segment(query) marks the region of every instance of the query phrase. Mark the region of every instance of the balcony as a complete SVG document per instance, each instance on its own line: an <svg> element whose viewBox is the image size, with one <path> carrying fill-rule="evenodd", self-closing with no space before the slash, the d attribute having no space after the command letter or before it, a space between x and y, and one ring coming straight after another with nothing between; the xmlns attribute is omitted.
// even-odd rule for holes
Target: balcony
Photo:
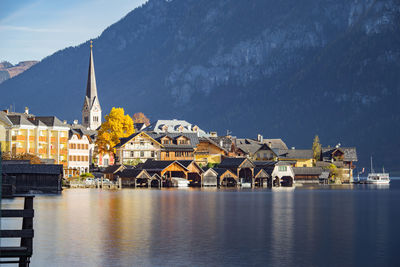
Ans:
<svg viewBox="0 0 400 267"><path fill-rule="evenodd" d="M39 142L47 142L47 137L45 136L40 136L39 138Z"/></svg>
<svg viewBox="0 0 400 267"><path fill-rule="evenodd" d="M26 139L27 138L23 135L16 135L18 136L13 136L12 139L14 141L25 141Z"/></svg>

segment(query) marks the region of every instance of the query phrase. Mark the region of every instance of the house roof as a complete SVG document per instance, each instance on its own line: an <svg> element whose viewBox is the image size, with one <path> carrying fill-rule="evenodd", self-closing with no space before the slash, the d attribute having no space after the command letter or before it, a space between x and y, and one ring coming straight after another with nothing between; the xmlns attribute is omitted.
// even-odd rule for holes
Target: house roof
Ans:
<svg viewBox="0 0 400 267"><path fill-rule="evenodd" d="M220 164L217 166L220 168L238 168L243 162L247 160L254 165L254 163L247 158L240 157L236 158L228 157L226 158L224 158Z"/></svg>
<svg viewBox="0 0 400 267"><path fill-rule="evenodd" d="M280 158L297 159L312 159L313 157L313 150L311 149L286 149L282 150L279 150L279 154L278 154Z"/></svg>
<svg viewBox="0 0 400 267"><path fill-rule="evenodd" d="M180 165L185 169L187 170L187 168L177 161L168 161L154 160L150 160L150 159L148 160L140 166L141 169L157 171L159 171L163 170L175 162Z"/></svg>
<svg viewBox="0 0 400 267"><path fill-rule="evenodd" d="M23 115L7 115L8 119L11 121L13 125L28 125L30 126L35 125L27 119L28 118Z"/></svg>
<svg viewBox="0 0 400 267"><path fill-rule="evenodd" d="M0 121L2 121L6 124L8 125L12 125L12 124L11 120L10 120L5 112L1 111L0 112Z"/></svg>
<svg viewBox="0 0 400 267"><path fill-rule="evenodd" d="M217 174L217 176L221 176L222 175L226 172L228 171L229 172L235 176L237 175L228 169L222 168L212 168Z"/></svg>
<svg viewBox="0 0 400 267"><path fill-rule="evenodd" d="M126 169L121 170L123 171L118 171L116 174L121 177L126 178L135 178L143 171L147 173L150 178L150 174L148 174L146 170L142 169L132 169L128 168Z"/></svg>
<svg viewBox="0 0 400 267"><path fill-rule="evenodd" d="M206 132L201 129L197 127L198 129L196 132L195 129L194 129L196 125L194 125L184 120L178 120L175 119L171 120L158 120L154 122L142 130L158 133L167 132L172 133L176 133L180 131L181 125L182 127L182 132L185 133L189 133L189 132L198 134L198 136L207 136ZM163 130L166 128L166 131Z"/></svg>
<svg viewBox="0 0 400 267"><path fill-rule="evenodd" d="M292 167L293 171L295 175L315 175L320 176L323 171L324 170L320 167Z"/></svg>
<svg viewBox="0 0 400 267"><path fill-rule="evenodd" d="M112 165L110 166L109 166L103 170L103 173L108 174L114 174L120 170L121 169L125 169L125 166L123 165Z"/></svg>
<svg viewBox="0 0 400 267"><path fill-rule="evenodd" d="M354 162L358 161L357 152L355 147L340 147L336 148L336 147L333 148L327 147L323 148L322 149L322 157L325 161L330 160L332 159L332 155L334 151L338 150L344 153L344 157L343 161L352 161Z"/></svg>
<svg viewBox="0 0 400 267"><path fill-rule="evenodd" d="M58 175L62 175L63 171L63 165L47 164L3 164L2 167L2 172L8 174L45 174Z"/></svg>
<svg viewBox="0 0 400 267"><path fill-rule="evenodd" d="M263 143L267 144L271 149L288 149L287 145L285 143L282 139L263 139Z"/></svg>

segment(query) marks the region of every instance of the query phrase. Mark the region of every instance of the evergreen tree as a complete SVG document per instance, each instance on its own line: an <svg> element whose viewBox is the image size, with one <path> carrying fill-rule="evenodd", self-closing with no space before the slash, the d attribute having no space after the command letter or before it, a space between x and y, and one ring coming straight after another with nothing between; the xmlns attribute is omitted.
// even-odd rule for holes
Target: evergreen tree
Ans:
<svg viewBox="0 0 400 267"><path fill-rule="evenodd" d="M321 155L322 149L320 142L319 137L317 134L314 139L312 147L313 153L313 158L317 161L319 161L321 159Z"/></svg>

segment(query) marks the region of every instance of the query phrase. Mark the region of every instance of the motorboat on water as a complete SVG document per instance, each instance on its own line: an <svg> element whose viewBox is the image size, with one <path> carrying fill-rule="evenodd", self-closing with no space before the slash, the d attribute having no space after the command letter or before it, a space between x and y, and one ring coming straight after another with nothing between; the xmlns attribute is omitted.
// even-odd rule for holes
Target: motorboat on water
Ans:
<svg viewBox="0 0 400 267"><path fill-rule="evenodd" d="M176 177L172 177L171 180L171 185L174 187L188 187L189 185L189 181L183 178Z"/></svg>
<svg viewBox="0 0 400 267"><path fill-rule="evenodd" d="M389 173L386 173L384 169L384 167L382 173L378 173L374 171L372 161L372 156L371 158L371 171L368 175L366 180L365 181L366 184L389 184L390 182L390 180Z"/></svg>

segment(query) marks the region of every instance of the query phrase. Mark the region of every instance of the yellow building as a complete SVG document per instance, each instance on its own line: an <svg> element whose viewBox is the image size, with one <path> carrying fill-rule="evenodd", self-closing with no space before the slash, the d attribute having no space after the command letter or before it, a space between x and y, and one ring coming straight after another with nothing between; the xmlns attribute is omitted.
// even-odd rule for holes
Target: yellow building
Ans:
<svg viewBox="0 0 400 267"><path fill-rule="evenodd" d="M218 144L209 138L201 137L203 138L199 138L199 142L196 147L195 150L194 155L196 163L200 164L203 166L205 166L210 163L211 164L217 164L221 163L223 157L228 155L229 152L219 144Z"/></svg>
<svg viewBox="0 0 400 267"><path fill-rule="evenodd" d="M292 165L294 167L313 167L315 162L313 158L313 152L310 148L309 150L305 149L299 150L301 149L288 149L286 150L280 150L278 154L279 154L278 157L279 161L288 161L293 162Z"/></svg>
<svg viewBox="0 0 400 267"><path fill-rule="evenodd" d="M8 130L11 126L12 125L11 121L7 117L5 112L0 111L0 139L1 151L6 152L4 151L9 151L10 147L10 144L8 136Z"/></svg>
<svg viewBox="0 0 400 267"><path fill-rule="evenodd" d="M68 125L62 122L57 118L53 116L48 116L44 117L31 115L26 108L26 113L16 113L2 112L2 117L6 117L10 123L8 124L1 121L2 127L0 125L0 139L5 145L2 151L9 152L13 155L28 153L33 154L42 159L46 159L53 160L55 164L62 164L66 166L68 162L68 133L69 129Z"/></svg>

